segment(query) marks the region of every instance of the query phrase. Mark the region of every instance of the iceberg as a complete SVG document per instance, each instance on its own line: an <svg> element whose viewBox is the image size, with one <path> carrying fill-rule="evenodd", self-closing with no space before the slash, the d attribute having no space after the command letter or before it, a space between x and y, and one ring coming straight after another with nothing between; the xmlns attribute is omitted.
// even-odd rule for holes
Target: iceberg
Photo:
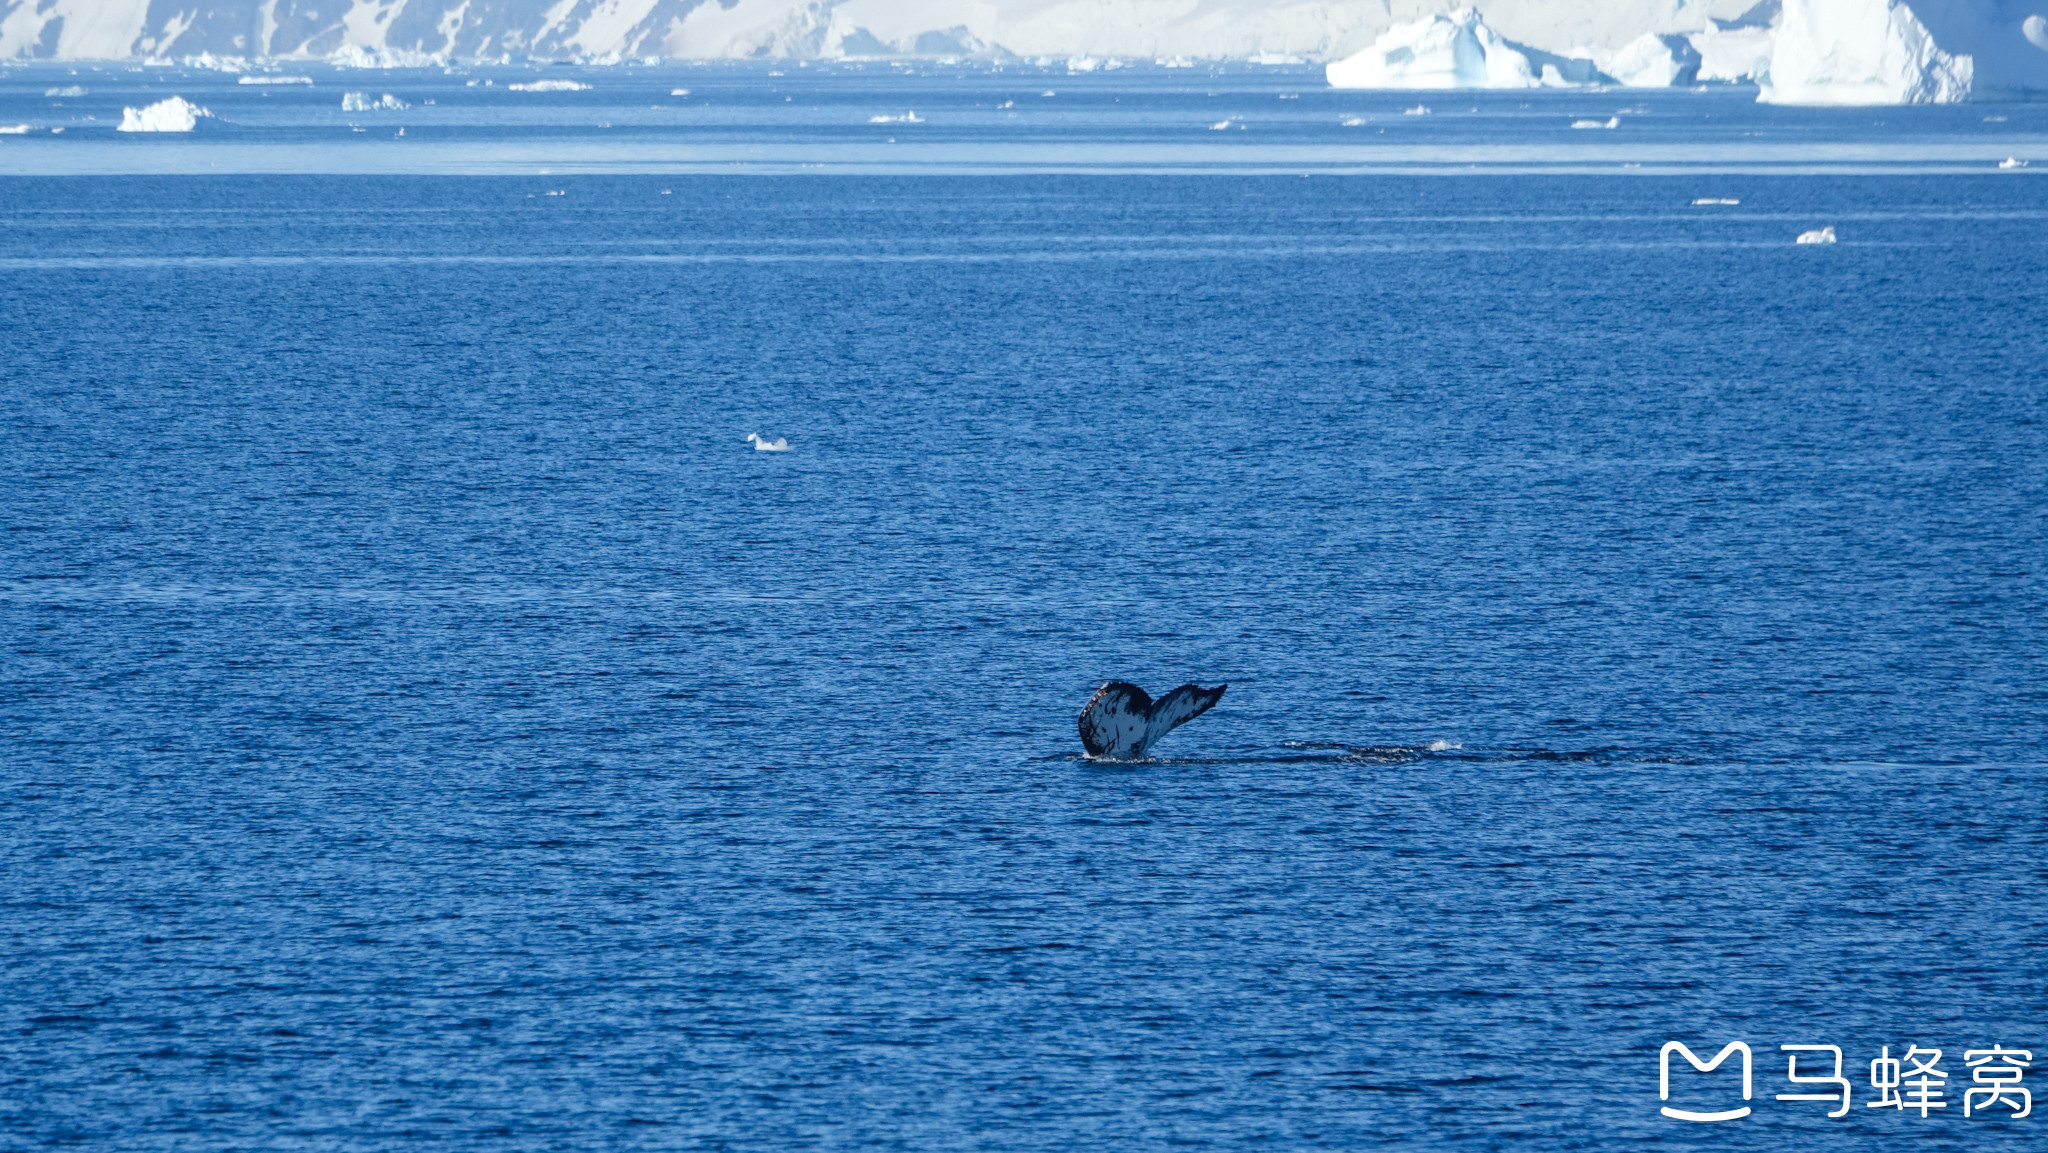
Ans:
<svg viewBox="0 0 2048 1153"><path fill-rule="evenodd" d="M123 132L146 132L181 133L194 131L199 118L213 116L210 111L194 105L178 96L173 96L140 109L124 108L122 121L117 130Z"/></svg>
<svg viewBox="0 0 2048 1153"><path fill-rule="evenodd" d="M1698 81L1744 83L1753 82L1768 72L1775 36L1775 29L1761 25L1730 28L1711 28L1686 38L1701 60L1695 76Z"/></svg>
<svg viewBox="0 0 2048 1153"><path fill-rule="evenodd" d="M1818 105L1877 105L1955 103L1971 98L1974 58L1944 51L1912 8L1898 0L1786 0L1759 100L1768 103Z"/></svg>
<svg viewBox="0 0 2048 1153"><path fill-rule="evenodd" d="M591 85L572 80L560 79L550 79L527 82L515 82L507 85L508 90L526 92L549 92L582 91L591 90Z"/></svg>
<svg viewBox="0 0 2048 1153"><path fill-rule="evenodd" d="M1668 87L1690 83L1699 75L1703 56L1686 37L1646 33L1627 45L1608 62L1603 70L1621 84L1630 87Z"/></svg>
<svg viewBox="0 0 2048 1153"><path fill-rule="evenodd" d="M1466 7L1447 15L1436 15L1388 29L1371 47L1328 65L1325 72L1331 87L1361 89L1533 88L1542 84L1527 55L1513 47L1484 22L1476 8Z"/></svg>

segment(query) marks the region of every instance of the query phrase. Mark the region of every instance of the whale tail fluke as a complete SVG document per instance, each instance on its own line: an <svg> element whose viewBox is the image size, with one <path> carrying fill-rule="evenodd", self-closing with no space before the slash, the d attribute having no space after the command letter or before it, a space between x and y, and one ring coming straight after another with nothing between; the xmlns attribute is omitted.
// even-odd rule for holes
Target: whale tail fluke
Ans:
<svg viewBox="0 0 2048 1153"><path fill-rule="evenodd" d="M1181 686L1154 702L1142 688L1128 682L1114 681L1102 686L1084 707L1077 721L1082 741L1090 756L1121 760L1140 760L1151 746L1174 729L1211 709L1223 696L1228 684L1208 690L1192 683Z"/></svg>

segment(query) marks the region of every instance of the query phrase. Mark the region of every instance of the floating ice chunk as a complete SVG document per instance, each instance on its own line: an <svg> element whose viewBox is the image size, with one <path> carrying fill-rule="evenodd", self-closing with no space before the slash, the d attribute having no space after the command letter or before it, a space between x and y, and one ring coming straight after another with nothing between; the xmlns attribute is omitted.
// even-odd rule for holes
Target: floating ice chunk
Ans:
<svg viewBox="0 0 2048 1153"><path fill-rule="evenodd" d="M1407 108L1403 110L1403 115L1418 116L1426 116L1431 114L1430 108L1425 105L1418 105L1411 108Z"/></svg>
<svg viewBox="0 0 2048 1153"><path fill-rule="evenodd" d="M515 82L506 86L509 90L527 92L558 92L590 90L592 86L586 83L565 79L548 79L526 82Z"/></svg>
<svg viewBox="0 0 2048 1153"><path fill-rule="evenodd" d="M1614 129L1619 127L1620 122L1618 116L1603 121L1595 119L1581 119L1573 121L1570 126L1574 129Z"/></svg>
<svg viewBox="0 0 2048 1153"><path fill-rule="evenodd" d="M1604 71L1626 87L1667 87L1691 83L1698 74L1701 64L1701 55L1688 40L1679 36L1647 33L1626 46L1607 63Z"/></svg>
<svg viewBox="0 0 2048 1153"><path fill-rule="evenodd" d="M1056 96L1056 91L1048 89L1041 93L1041 96L1045 98L1050 98Z"/></svg>
<svg viewBox="0 0 2048 1153"><path fill-rule="evenodd" d="M348 92L342 98L341 109L346 112L395 111L407 109L408 105L391 94L387 93L374 100L361 92Z"/></svg>
<svg viewBox="0 0 2048 1153"><path fill-rule="evenodd" d="M1209 126L1210 130L1219 131L1230 129L1236 121L1235 118L1227 118Z"/></svg>
<svg viewBox="0 0 2048 1153"><path fill-rule="evenodd" d="M1696 198L1691 202L1693 206L1734 206L1740 204L1740 200L1733 198Z"/></svg>
<svg viewBox="0 0 2048 1153"><path fill-rule="evenodd" d="M1154 64L1159 67L1171 69L1190 68L1195 67L1195 61L1191 58L1184 56L1176 56L1156 59Z"/></svg>
<svg viewBox="0 0 2048 1153"><path fill-rule="evenodd" d="M877 124L898 123L909 123L913 124L925 122L923 118L918 117L914 111L908 111L901 116L879 115L870 117L869 123Z"/></svg>
<svg viewBox="0 0 2048 1153"><path fill-rule="evenodd" d="M676 88L671 90L670 95L673 97L684 97L690 95L690 89L686 88Z"/></svg>
<svg viewBox="0 0 2048 1153"><path fill-rule="evenodd" d="M44 94L46 98L69 98L86 96L88 91L85 87L76 85L61 86L47 89Z"/></svg>
<svg viewBox="0 0 2048 1153"><path fill-rule="evenodd" d="M1361 116L1348 116L1340 119L1340 125L1346 127L1359 127L1367 124L1367 119Z"/></svg>
<svg viewBox="0 0 2048 1153"><path fill-rule="evenodd" d="M184 57L184 64L188 67L235 73L244 71L248 66L248 60L236 56L216 57L209 52L202 51L199 55Z"/></svg>
<svg viewBox="0 0 2048 1153"><path fill-rule="evenodd" d="M2048 51L2048 19L2036 13L2027 17L2022 25L2022 34L2027 41L2044 51Z"/></svg>
<svg viewBox="0 0 2048 1153"><path fill-rule="evenodd" d="M2004 160L1999 162L1997 167L2002 170L2009 170L2023 168L2027 167L2028 162L2013 157L2009 157Z"/></svg>
<svg viewBox="0 0 2048 1153"><path fill-rule="evenodd" d="M33 131L33 126L26 124L16 124L14 125L0 125L0 135L26 135Z"/></svg>
<svg viewBox="0 0 2048 1153"><path fill-rule="evenodd" d="M213 116L210 111L194 105L177 95L140 109L124 108L122 121L117 130L124 132L158 132L177 133L193 131L199 118Z"/></svg>
<svg viewBox="0 0 2048 1153"><path fill-rule="evenodd" d="M779 452L790 451L790 446L785 438L777 437L772 442L761 437L756 433L750 433L746 440L750 441L756 451Z"/></svg>
<svg viewBox="0 0 2048 1153"><path fill-rule="evenodd" d="M300 75L257 75L241 75L236 82L241 85L312 85L312 77Z"/></svg>
<svg viewBox="0 0 2048 1153"><path fill-rule="evenodd" d="M385 69L443 67L447 59L438 55L389 47L367 48L357 44L349 44L325 57L327 62L338 67L365 69Z"/></svg>
<svg viewBox="0 0 2048 1153"><path fill-rule="evenodd" d="M1796 239L1795 243L1800 245L1817 244L1833 244L1837 242L1837 237L1831 225L1821 229L1802 232Z"/></svg>
<svg viewBox="0 0 2048 1153"><path fill-rule="evenodd" d="M1491 88L1530 88L1542 84L1528 57L1486 25L1477 10L1467 6L1448 15L1436 15L1388 29L1371 47L1327 66L1325 75L1332 87L1386 89Z"/></svg>

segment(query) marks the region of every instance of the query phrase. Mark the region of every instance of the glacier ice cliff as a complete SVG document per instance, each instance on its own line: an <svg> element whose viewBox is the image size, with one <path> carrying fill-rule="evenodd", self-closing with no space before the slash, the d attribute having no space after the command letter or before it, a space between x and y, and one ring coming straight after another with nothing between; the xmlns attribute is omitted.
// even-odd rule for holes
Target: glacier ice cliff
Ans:
<svg viewBox="0 0 2048 1153"><path fill-rule="evenodd" d="M918 57L1094 61L1232 59L1269 62L1302 59L1338 62L1342 83L1413 87L1433 83L1493 87L1616 82L1644 86L1730 81L1757 81L1770 101L1804 103L1885 103L2003 98L2048 92L2048 0L1640 0L1486 0L1483 20L1449 0L209 0L0 0L0 59L177 61L233 71L272 61L324 60L351 67L425 66L455 61L536 59L607 63L658 57L688 59ZM1364 54L1385 42L1378 64Z"/></svg>

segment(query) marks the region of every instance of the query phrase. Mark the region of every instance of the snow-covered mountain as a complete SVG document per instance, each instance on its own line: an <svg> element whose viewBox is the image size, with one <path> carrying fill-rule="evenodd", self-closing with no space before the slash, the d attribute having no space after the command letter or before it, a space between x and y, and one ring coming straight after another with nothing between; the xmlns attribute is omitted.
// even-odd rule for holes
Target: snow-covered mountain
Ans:
<svg viewBox="0 0 2048 1153"><path fill-rule="evenodd" d="M593 59L655 56L692 58L994 55L1249 58L1263 55L1331 59L1365 48L1388 28L1448 9L1445 0L197 0L0 0L0 58L179 58L207 53L217 58L324 58L353 49L373 57L498 58L504 56ZM1620 46L1647 32L1697 32L1713 18L1733 18L1756 0L1494 0L1485 7L1490 25L1512 39L1549 46Z"/></svg>
<svg viewBox="0 0 2048 1153"><path fill-rule="evenodd" d="M604 62L635 58L838 58L875 56L1319 60L1333 61L1333 82L1393 86L1602 82L1656 85L1747 79L1760 83L1765 99L1798 103L1886 103L1990 98L2048 91L2048 0L1487 0L1484 17L1444 0L196 0L0 0L0 58L185 60L197 57L232 67L265 60L320 59L365 66L527 58Z"/></svg>

